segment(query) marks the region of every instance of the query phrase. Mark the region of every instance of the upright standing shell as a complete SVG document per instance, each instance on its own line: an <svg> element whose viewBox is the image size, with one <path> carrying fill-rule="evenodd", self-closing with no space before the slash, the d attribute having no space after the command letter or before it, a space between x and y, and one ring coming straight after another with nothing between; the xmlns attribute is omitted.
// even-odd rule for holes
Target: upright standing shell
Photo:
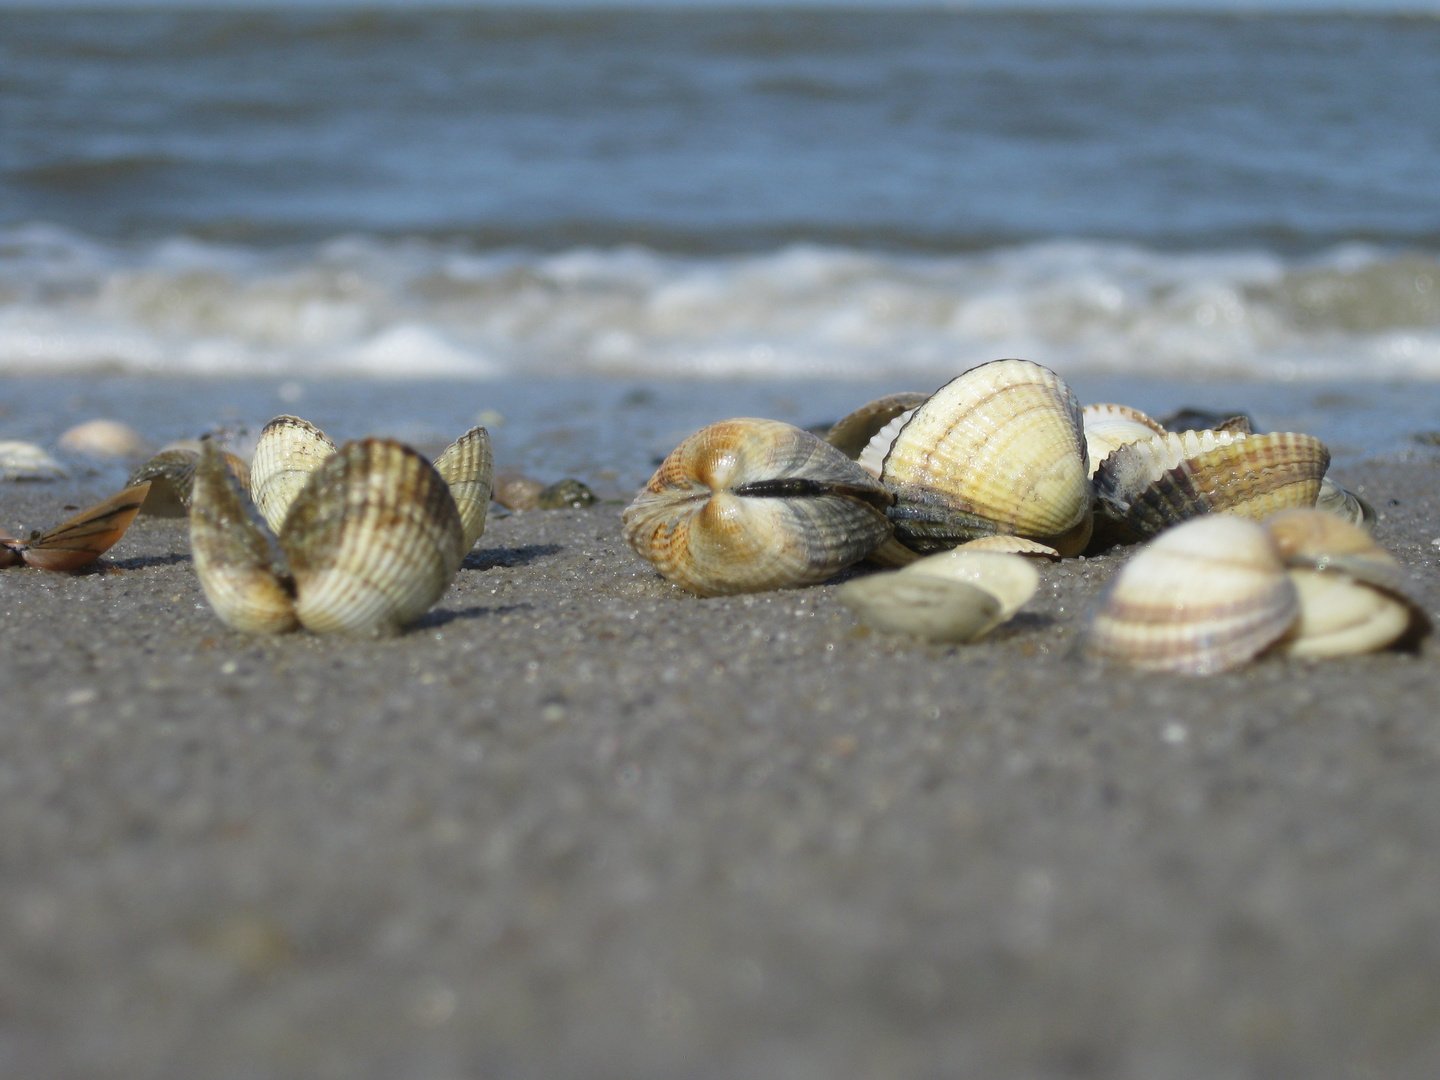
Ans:
<svg viewBox="0 0 1440 1080"><path fill-rule="evenodd" d="M1164 532L1135 553L1104 592L1085 633L1085 649L1089 654L1146 670L1204 675L1229 670L1253 658L1283 635L1300 614L1298 598L1273 541L1259 524L1234 516L1216 515L1200 518Z"/></svg>
<svg viewBox="0 0 1440 1080"><path fill-rule="evenodd" d="M167 445L131 472L127 484L150 481L150 490L141 509L141 515L164 517L184 517L189 515L192 488L199 463L203 440L184 440ZM243 491L249 491L249 467L243 460L226 450L222 456Z"/></svg>
<svg viewBox="0 0 1440 1080"><path fill-rule="evenodd" d="M1149 439L1158 434L1165 434L1165 429L1157 422L1141 411L1125 405L1107 403L1086 405L1082 411L1083 428L1092 478L1102 461L1113 451L1126 444Z"/></svg>
<svg viewBox="0 0 1440 1080"><path fill-rule="evenodd" d="M1313 506L1330 459L1327 448L1313 436L1291 433L1248 435L1237 432L1191 431L1163 435L1120 447L1106 458L1094 477L1098 501L1105 516L1142 538L1199 515L1222 512L1260 520L1282 509Z"/></svg>
<svg viewBox="0 0 1440 1080"><path fill-rule="evenodd" d="M625 540L666 578L699 595L716 595L801 586L823 581L866 556L891 534L883 509L891 502L883 487L835 448L799 428L771 420L737 419L710 425L675 448L623 515Z"/></svg>
<svg viewBox="0 0 1440 1080"><path fill-rule="evenodd" d="M854 460L858 459L865 448L879 431L900 414L912 411L928 399L928 394L916 392L898 392L872 401L837 421L825 435L825 440Z"/></svg>
<svg viewBox="0 0 1440 1080"><path fill-rule="evenodd" d="M463 528L463 560L483 532L492 491L493 455L488 433L484 427L473 427L452 443L434 462L434 466L451 491Z"/></svg>
<svg viewBox="0 0 1440 1080"><path fill-rule="evenodd" d="M315 470L336 451L335 444L319 429L307 421L290 415L282 415L271 420L262 431L256 446L250 468L251 494L257 508L271 529L278 534L293 501Z"/></svg>
<svg viewBox="0 0 1440 1080"><path fill-rule="evenodd" d="M28 542L0 536L0 566L13 565L21 561L40 569L55 571L74 570L94 562L124 535L145 499L149 483L132 485L52 528L36 534Z"/></svg>
<svg viewBox="0 0 1440 1080"><path fill-rule="evenodd" d="M1350 523L1368 530L1374 527L1377 517L1375 509L1367 500L1327 476L1322 480L1315 504L1316 508L1336 516Z"/></svg>
<svg viewBox="0 0 1440 1080"><path fill-rule="evenodd" d="M320 633L391 634L427 611L443 594L463 558L464 530L448 486L429 462L404 444L374 438L348 443L324 462L294 501L278 539L295 581L297 618L307 628Z"/></svg>
<svg viewBox="0 0 1440 1080"><path fill-rule="evenodd" d="M896 499L891 515L899 541L921 552L939 551L986 534L1005 533L1034 538L1074 555L1088 539L1092 497L1079 403L1064 381L1052 371L1031 362L1012 359L983 364L950 381L919 407L897 436L885 460L881 479Z"/></svg>

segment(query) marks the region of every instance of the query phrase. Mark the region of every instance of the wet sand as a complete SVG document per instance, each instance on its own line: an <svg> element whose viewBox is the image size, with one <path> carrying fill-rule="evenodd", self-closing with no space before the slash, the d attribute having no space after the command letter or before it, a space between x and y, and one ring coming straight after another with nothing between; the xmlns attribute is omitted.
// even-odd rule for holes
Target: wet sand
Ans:
<svg viewBox="0 0 1440 1080"><path fill-rule="evenodd" d="M699 600L661 581L622 545L615 501L584 510L524 513L492 521L446 597L415 629L393 641L248 637L225 629L209 611L191 569L183 523L142 518L95 572L72 575L0 571L0 1075L29 1077L338 1078L570 1077L1009 1078L1423 1077L1440 1062L1440 646L1313 665L1272 659L1209 680L1129 674L1069 657L1084 608L1124 558L1119 553L1044 569L1042 591L1013 623L978 645L940 648L864 631L836 601L834 587ZM1440 467L1427 460L1337 469L1383 511L1378 536L1413 572L1426 610L1440 611ZM5 486L6 524L56 521L55 504L106 494L93 481Z"/></svg>

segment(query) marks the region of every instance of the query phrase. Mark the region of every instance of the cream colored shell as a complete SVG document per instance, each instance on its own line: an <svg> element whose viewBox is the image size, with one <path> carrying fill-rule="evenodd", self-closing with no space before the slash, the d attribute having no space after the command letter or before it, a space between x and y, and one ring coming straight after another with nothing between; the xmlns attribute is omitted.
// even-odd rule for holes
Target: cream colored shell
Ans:
<svg viewBox="0 0 1440 1080"><path fill-rule="evenodd" d="M1020 556L991 552L955 550L924 558L897 572L877 574L847 582L837 590L837 597L867 623L880 629L911 634L928 640L963 643L976 640L1010 618L1037 590L1040 577L1030 562Z"/></svg>
<svg viewBox="0 0 1440 1080"><path fill-rule="evenodd" d="M493 469L493 454L488 434L484 427L473 427L452 443L433 463L438 473L445 481L454 499L464 531L463 552L468 553L483 533L492 491Z"/></svg>
<svg viewBox="0 0 1440 1080"><path fill-rule="evenodd" d="M623 515L625 541L664 577L701 596L760 591L819 583L865 557L891 535L884 511L891 499L882 486L836 448L801 430L776 421L742 418L709 425L674 449Z"/></svg>
<svg viewBox="0 0 1440 1080"><path fill-rule="evenodd" d="M881 480L897 499L891 515L899 541L921 552L940 551L978 536L1000 533L1029 537L1060 548L1063 554L1076 554L1088 539L1092 496L1079 404L1062 378L1044 367L1024 360L1000 360L973 368L941 388L917 409L896 437L885 460Z"/></svg>
<svg viewBox="0 0 1440 1080"><path fill-rule="evenodd" d="M1102 461L1115 450L1130 443L1149 439L1158 434L1165 434L1165 428L1141 411L1125 405L1107 403L1086 405L1082 411L1082 422L1092 478Z"/></svg>
<svg viewBox="0 0 1440 1080"><path fill-rule="evenodd" d="M293 501L315 470L335 452L336 446L319 428L296 416L282 415L271 420L262 431L256 446L250 467L251 495L259 512L271 529L278 534Z"/></svg>

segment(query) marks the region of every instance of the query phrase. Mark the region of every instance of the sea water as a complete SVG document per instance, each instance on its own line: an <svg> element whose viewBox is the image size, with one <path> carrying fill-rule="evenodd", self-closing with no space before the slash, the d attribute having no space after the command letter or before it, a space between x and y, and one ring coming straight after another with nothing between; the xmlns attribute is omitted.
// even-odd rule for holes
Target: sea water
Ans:
<svg viewBox="0 0 1440 1080"><path fill-rule="evenodd" d="M870 389L929 389L968 366L1004 355L1037 359L1081 386L1133 400L1142 380L1191 383L1191 393L1340 427L1375 401L1403 414L1385 430L1329 435L1360 450L1393 449L1412 428L1440 425L1431 408L1440 360L1440 18L1394 14L773 8L518 8L0 11L0 373L10 390L0 435L32 425L16 377L78 375L39 397L105 385L118 403L135 375L242 381L257 418L295 388L321 409L326 386L427 378L432 410L456 421L487 411L486 399L594 404L681 393L705 411L795 400L794 420L820 421ZM377 422L397 396L357 389L345 402L373 401Z"/></svg>

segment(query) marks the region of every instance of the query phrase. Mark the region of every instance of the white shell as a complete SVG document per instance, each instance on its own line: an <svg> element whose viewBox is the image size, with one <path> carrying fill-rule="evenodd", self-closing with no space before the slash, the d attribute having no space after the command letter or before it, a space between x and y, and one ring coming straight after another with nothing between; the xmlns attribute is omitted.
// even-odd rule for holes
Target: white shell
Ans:
<svg viewBox="0 0 1440 1080"><path fill-rule="evenodd" d="M62 449L70 453L109 459L136 459L144 457L150 452L150 444L134 429L118 421L106 419L96 419L71 427L59 437L58 444Z"/></svg>
<svg viewBox="0 0 1440 1080"><path fill-rule="evenodd" d="M64 467L42 448L33 444L14 440L0 440L0 480L48 480L65 478L68 474Z"/></svg>
<svg viewBox="0 0 1440 1080"><path fill-rule="evenodd" d="M1000 604L1000 621L1008 620L1032 597L1039 587L1039 574L1030 560L1015 554L958 548L921 559L903 569L898 573L964 582L982 589L996 597Z"/></svg>
<svg viewBox="0 0 1440 1080"><path fill-rule="evenodd" d="M273 532L279 533L292 503L314 471L336 451L335 444L313 424L295 416L283 415L272 419L262 431L256 446L250 468L251 495L258 510Z"/></svg>
<svg viewBox="0 0 1440 1080"><path fill-rule="evenodd" d="M1293 656L1317 658L1366 653L1384 648L1402 637L1411 626L1412 616L1410 605L1392 595L1339 573L1291 568L1288 574L1299 595L1300 616L1290 633L1280 644L1277 650Z"/></svg>

